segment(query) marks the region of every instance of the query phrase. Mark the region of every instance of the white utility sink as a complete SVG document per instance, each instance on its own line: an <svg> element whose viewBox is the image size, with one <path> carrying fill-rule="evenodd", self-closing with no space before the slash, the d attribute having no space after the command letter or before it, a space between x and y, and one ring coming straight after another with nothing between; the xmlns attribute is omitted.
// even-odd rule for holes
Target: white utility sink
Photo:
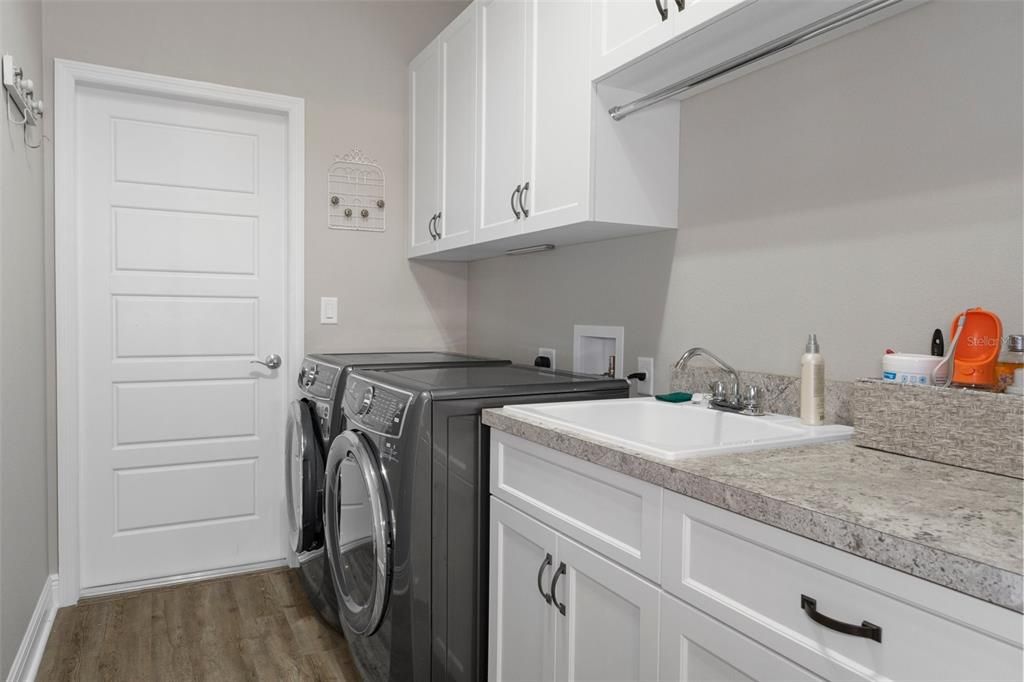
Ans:
<svg viewBox="0 0 1024 682"><path fill-rule="evenodd" d="M674 404L650 399L625 399L507 406L505 410L612 443L619 444L635 451L666 459L678 459L780 447L784 447L850 439L854 430L850 427L837 425L804 426L798 418L780 415L748 416L715 410L693 403Z"/></svg>

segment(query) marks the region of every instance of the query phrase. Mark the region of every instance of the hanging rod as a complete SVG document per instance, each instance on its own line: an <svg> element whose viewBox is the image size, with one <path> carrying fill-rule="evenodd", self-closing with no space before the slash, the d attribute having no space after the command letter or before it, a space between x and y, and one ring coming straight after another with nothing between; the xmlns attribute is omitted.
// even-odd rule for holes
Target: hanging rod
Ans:
<svg viewBox="0 0 1024 682"><path fill-rule="evenodd" d="M613 107L608 112L613 120L619 121L630 115L745 67L763 60L897 4L903 0L868 0L848 9L826 17L805 27L796 30L724 62L625 104Z"/></svg>

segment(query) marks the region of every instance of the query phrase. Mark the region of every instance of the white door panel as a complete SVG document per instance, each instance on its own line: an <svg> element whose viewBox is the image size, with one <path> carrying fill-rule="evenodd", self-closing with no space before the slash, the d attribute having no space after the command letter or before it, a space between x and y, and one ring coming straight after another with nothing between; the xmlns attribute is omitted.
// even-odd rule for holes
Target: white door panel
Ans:
<svg viewBox="0 0 1024 682"><path fill-rule="evenodd" d="M528 179L530 186L525 197L530 216L524 222L524 231L535 231L586 220L589 213L590 155L569 150L590 150L590 134L591 84L588 75L589 62L587 50L580 48L589 34L590 8L584 3L547 0L534 0L530 6L533 13L532 87L529 94L528 149Z"/></svg>
<svg viewBox="0 0 1024 682"><path fill-rule="evenodd" d="M439 43L435 41L410 65L410 165L412 169L410 192L411 240L409 253L413 256L436 251L435 224L434 216L440 211L441 165L440 161L441 145L441 60Z"/></svg>
<svg viewBox="0 0 1024 682"><path fill-rule="evenodd" d="M442 236L441 249L458 247L472 243L474 227L477 219L476 207L477 151L477 90L478 82L477 59L477 44L478 26L476 8L472 6L444 30L440 39L443 96L442 101L442 214L437 223L438 229Z"/></svg>
<svg viewBox="0 0 1024 682"><path fill-rule="evenodd" d="M514 191L525 182L527 83L529 76L526 72L526 56L529 52L531 31L528 22L529 3L518 0L483 0L480 4L482 90L481 105L481 218L476 241L483 241L517 234L523 230L522 220L514 217L519 205L512 206Z"/></svg>
<svg viewBox="0 0 1024 682"><path fill-rule="evenodd" d="M76 97L76 158L79 278L80 500L81 586L87 588L282 558L283 428L288 382L283 370L271 371L248 361L286 351L287 131L285 116L119 91L81 88Z"/></svg>
<svg viewBox="0 0 1024 682"><path fill-rule="evenodd" d="M556 681L632 681L655 680L658 675L659 589L647 581L563 536L559 536L557 557L560 564L566 564L567 571L551 596L564 605L566 612L558 617L557 634L557 664Z"/></svg>

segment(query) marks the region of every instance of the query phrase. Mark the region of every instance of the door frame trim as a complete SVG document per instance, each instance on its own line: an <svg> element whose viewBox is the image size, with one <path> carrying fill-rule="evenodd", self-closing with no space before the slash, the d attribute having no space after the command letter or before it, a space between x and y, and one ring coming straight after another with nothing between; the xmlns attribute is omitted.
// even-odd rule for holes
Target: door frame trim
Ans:
<svg viewBox="0 0 1024 682"><path fill-rule="evenodd" d="M288 233L286 319L288 324L286 361L281 371L287 376L296 376L304 353L304 228L305 174L304 99L294 97L60 59L54 59L54 219L56 326L57 485L59 605L74 605L80 597L79 459L80 451L79 406L79 337L77 288L78 268L75 159L76 95L80 87L89 86L252 109L285 115L287 130L288 187L287 199Z"/></svg>

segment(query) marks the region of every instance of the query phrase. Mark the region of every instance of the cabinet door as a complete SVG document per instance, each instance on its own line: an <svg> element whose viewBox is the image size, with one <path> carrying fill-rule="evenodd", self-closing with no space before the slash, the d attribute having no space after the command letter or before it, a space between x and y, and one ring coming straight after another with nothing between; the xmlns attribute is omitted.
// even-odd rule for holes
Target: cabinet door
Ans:
<svg viewBox="0 0 1024 682"><path fill-rule="evenodd" d="M683 602L665 593L661 593L660 658L660 681L665 682L704 682L711 680L726 682L752 682L756 680L789 682L820 679L778 654L768 649Z"/></svg>
<svg viewBox="0 0 1024 682"><path fill-rule="evenodd" d="M524 201L529 217L524 220L524 231L532 231L584 221L589 215L591 120L591 88L588 52L578 47L586 43L589 32L590 8L588 3L571 0L533 0L529 5L533 35L528 71L532 76L528 93L527 138L527 172L524 181L529 182Z"/></svg>
<svg viewBox="0 0 1024 682"><path fill-rule="evenodd" d="M556 550L556 533L550 529L491 496L490 538L489 635L488 677L491 682L510 681L551 682L554 674L554 617L557 612L545 599L551 580Z"/></svg>
<svg viewBox="0 0 1024 682"><path fill-rule="evenodd" d="M658 665L659 589L643 579L560 535L558 539L558 562L566 566L565 572L556 584L553 597L566 608L563 616L556 608L556 679L562 681L613 680L621 682L657 679Z"/></svg>
<svg viewBox="0 0 1024 682"><path fill-rule="evenodd" d="M679 13L675 0L594 0L594 24L592 32L592 49L593 61L591 73L594 79L601 77L650 51L673 37L675 20ZM666 17L662 17L659 7L664 8Z"/></svg>
<svg viewBox="0 0 1024 682"><path fill-rule="evenodd" d="M439 42L435 41L422 52L410 65L410 201L411 239L409 255L414 256L433 252L437 246L431 232L432 218L440 209L441 85L441 55Z"/></svg>
<svg viewBox="0 0 1024 682"><path fill-rule="evenodd" d="M442 128L441 215L435 225L442 238L438 245L438 250L472 244L474 226L476 222L477 182L477 40L478 26L476 5L471 5L440 35L442 85L441 106Z"/></svg>
<svg viewBox="0 0 1024 682"><path fill-rule="evenodd" d="M481 217L476 236L477 243L521 233L523 223L514 213L519 210L517 201L513 207L515 189L525 183L526 83L526 57L529 49L528 4L519 0L480 0L479 5L481 37L481 164L480 183Z"/></svg>

